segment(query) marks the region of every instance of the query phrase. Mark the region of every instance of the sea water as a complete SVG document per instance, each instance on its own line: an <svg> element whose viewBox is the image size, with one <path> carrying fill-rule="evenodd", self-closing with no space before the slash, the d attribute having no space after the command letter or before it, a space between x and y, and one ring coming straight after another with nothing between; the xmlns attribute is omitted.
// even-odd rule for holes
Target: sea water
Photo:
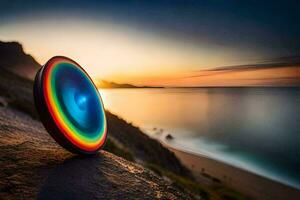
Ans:
<svg viewBox="0 0 300 200"><path fill-rule="evenodd" d="M100 90L106 109L139 127L149 135L163 141L176 148L210 157L283 183L300 189L300 88L173 88L169 89L104 89ZM173 139L165 139L168 134L172 135Z"/></svg>

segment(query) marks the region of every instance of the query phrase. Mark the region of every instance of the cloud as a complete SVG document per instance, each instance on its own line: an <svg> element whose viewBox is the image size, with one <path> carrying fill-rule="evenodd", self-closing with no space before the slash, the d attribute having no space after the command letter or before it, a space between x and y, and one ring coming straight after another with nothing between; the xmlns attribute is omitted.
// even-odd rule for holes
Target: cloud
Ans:
<svg viewBox="0 0 300 200"><path fill-rule="evenodd" d="M204 86L300 86L300 56L291 56L287 57L279 57L270 59L258 60L253 64L226 66L219 67L195 71L191 75L187 76L177 79L177 82L183 85Z"/></svg>
<svg viewBox="0 0 300 200"><path fill-rule="evenodd" d="M195 71L195 75L188 76L183 78L193 78L205 76L210 76L223 73L238 72L251 71L255 70L270 69L290 67L300 67L300 56L287 56L285 57L280 57L268 59L261 60L260 62L252 64L239 65L229 66L223 66L210 69L207 69Z"/></svg>

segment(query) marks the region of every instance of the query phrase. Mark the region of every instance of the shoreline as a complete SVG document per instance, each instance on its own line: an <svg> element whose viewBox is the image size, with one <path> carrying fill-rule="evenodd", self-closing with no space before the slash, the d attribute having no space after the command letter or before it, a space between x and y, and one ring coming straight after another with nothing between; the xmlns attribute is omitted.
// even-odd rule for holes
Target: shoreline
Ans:
<svg viewBox="0 0 300 200"><path fill-rule="evenodd" d="M204 155L197 154L177 149L161 141L162 145L164 146L174 153L182 163L184 165L192 172L198 182L204 184L215 184L220 182L254 199L268 199L272 200L291 199L296 199L300 198L300 190L282 183L275 181L254 173L223 162L209 157Z"/></svg>

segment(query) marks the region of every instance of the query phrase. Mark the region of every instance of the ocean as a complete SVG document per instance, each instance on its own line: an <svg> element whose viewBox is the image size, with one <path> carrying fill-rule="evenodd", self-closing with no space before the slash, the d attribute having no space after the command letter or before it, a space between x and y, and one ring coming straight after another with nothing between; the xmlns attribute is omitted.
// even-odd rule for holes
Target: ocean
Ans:
<svg viewBox="0 0 300 200"><path fill-rule="evenodd" d="M139 127L147 134L168 144L178 149L203 155L252 172L268 178L300 189L300 88L172 88L170 89L104 89L100 90L106 109ZM168 134L172 135L174 139L165 139Z"/></svg>

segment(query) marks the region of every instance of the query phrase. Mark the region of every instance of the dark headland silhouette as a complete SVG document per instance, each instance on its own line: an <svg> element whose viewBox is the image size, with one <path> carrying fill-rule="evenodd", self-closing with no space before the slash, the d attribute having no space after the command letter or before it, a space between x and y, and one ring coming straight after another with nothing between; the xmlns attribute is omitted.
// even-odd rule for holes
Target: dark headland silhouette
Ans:
<svg viewBox="0 0 300 200"><path fill-rule="evenodd" d="M27 78L34 78L36 72L40 66L40 64L30 55L24 53L23 48L21 44L17 42L1 42L0 40L0 67L3 68L10 70L21 76L23 76Z"/></svg>
<svg viewBox="0 0 300 200"><path fill-rule="evenodd" d="M111 81L101 80L97 80L96 85L99 88L110 88L108 89L113 88L165 88L161 86L137 86L132 84L128 84L124 83L126 84L116 83Z"/></svg>

